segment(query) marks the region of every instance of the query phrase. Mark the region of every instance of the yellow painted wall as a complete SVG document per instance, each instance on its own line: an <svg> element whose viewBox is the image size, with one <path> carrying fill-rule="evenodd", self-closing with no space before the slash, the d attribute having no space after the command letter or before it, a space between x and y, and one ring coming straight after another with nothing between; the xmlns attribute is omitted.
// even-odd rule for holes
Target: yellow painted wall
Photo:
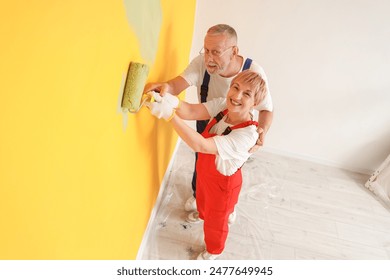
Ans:
<svg viewBox="0 0 390 280"><path fill-rule="evenodd" d="M127 22L123 0L38 0L33 1L3 1L0 16L1 51L0 56L0 259L134 259L136 255L165 171L170 159L177 137L169 125L163 121L155 120L144 108L136 115L129 115L126 132L122 126L122 116L117 113L118 96L123 73L131 60L146 63L141 56L137 37ZM156 60L152 66L148 81L166 80L180 73L188 63L193 27L195 0L161 0L162 24Z"/></svg>

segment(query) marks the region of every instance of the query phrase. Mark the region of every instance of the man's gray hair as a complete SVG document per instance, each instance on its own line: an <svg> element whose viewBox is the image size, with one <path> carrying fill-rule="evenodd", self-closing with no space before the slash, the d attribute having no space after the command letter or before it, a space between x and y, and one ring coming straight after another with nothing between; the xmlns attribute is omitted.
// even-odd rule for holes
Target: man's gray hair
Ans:
<svg viewBox="0 0 390 280"><path fill-rule="evenodd" d="M208 29L207 33L212 35L221 34L227 34L228 36L228 38L233 39L236 41L237 41L237 34L234 28L226 24L218 24L213 26Z"/></svg>

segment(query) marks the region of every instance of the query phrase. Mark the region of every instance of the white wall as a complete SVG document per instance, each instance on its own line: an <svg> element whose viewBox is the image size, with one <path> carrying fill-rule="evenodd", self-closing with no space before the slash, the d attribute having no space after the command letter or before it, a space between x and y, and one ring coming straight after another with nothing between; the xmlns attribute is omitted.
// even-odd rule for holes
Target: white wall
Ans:
<svg viewBox="0 0 390 280"><path fill-rule="evenodd" d="M203 44L204 35L209 27L218 23L226 23L234 27L238 34L240 52L252 58L262 65L268 76L275 109L273 125L267 136L265 149L276 152L303 158L356 171L368 173L377 168L390 152L390 1L369 0L214 0L198 0L191 58L195 57Z"/></svg>

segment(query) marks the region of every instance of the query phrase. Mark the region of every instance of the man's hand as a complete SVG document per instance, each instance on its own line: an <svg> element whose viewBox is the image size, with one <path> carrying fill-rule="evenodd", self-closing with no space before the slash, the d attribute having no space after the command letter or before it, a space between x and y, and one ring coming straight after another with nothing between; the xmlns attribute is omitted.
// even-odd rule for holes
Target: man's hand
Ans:
<svg viewBox="0 0 390 280"><path fill-rule="evenodd" d="M148 83L144 88L144 93L147 93L152 91L159 92L161 96L163 96L168 92L170 92L169 84L167 83Z"/></svg>
<svg viewBox="0 0 390 280"><path fill-rule="evenodd" d="M259 123L259 125L257 130L259 135L258 139L254 147L253 147L249 150L250 154L255 152L261 147L264 145L265 136L267 133L272 122L273 116L273 112L265 110L263 110L259 112L258 125Z"/></svg>
<svg viewBox="0 0 390 280"><path fill-rule="evenodd" d="M263 128L259 127L258 128L257 133L258 131L259 136L255 145L247 152L252 153L253 153L257 151L262 145L263 147L265 135Z"/></svg>

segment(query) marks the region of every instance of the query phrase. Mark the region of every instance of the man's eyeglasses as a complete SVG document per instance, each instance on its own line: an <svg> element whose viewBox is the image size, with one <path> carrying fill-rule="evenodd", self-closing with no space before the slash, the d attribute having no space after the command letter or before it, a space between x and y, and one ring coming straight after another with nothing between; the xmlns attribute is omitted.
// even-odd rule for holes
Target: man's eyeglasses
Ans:
<svg viewBox="0 0 390 280"><path fill-rule="evenodd" d="M220 57L226 53L229 49L234 47L235 46L231 46L229 47L223 51L222 52L217 50L211 50L211 51L207 49L203 49L205 48L203 46L202 48L199 52L199 54L202 54L214 57Z"/></svg>

